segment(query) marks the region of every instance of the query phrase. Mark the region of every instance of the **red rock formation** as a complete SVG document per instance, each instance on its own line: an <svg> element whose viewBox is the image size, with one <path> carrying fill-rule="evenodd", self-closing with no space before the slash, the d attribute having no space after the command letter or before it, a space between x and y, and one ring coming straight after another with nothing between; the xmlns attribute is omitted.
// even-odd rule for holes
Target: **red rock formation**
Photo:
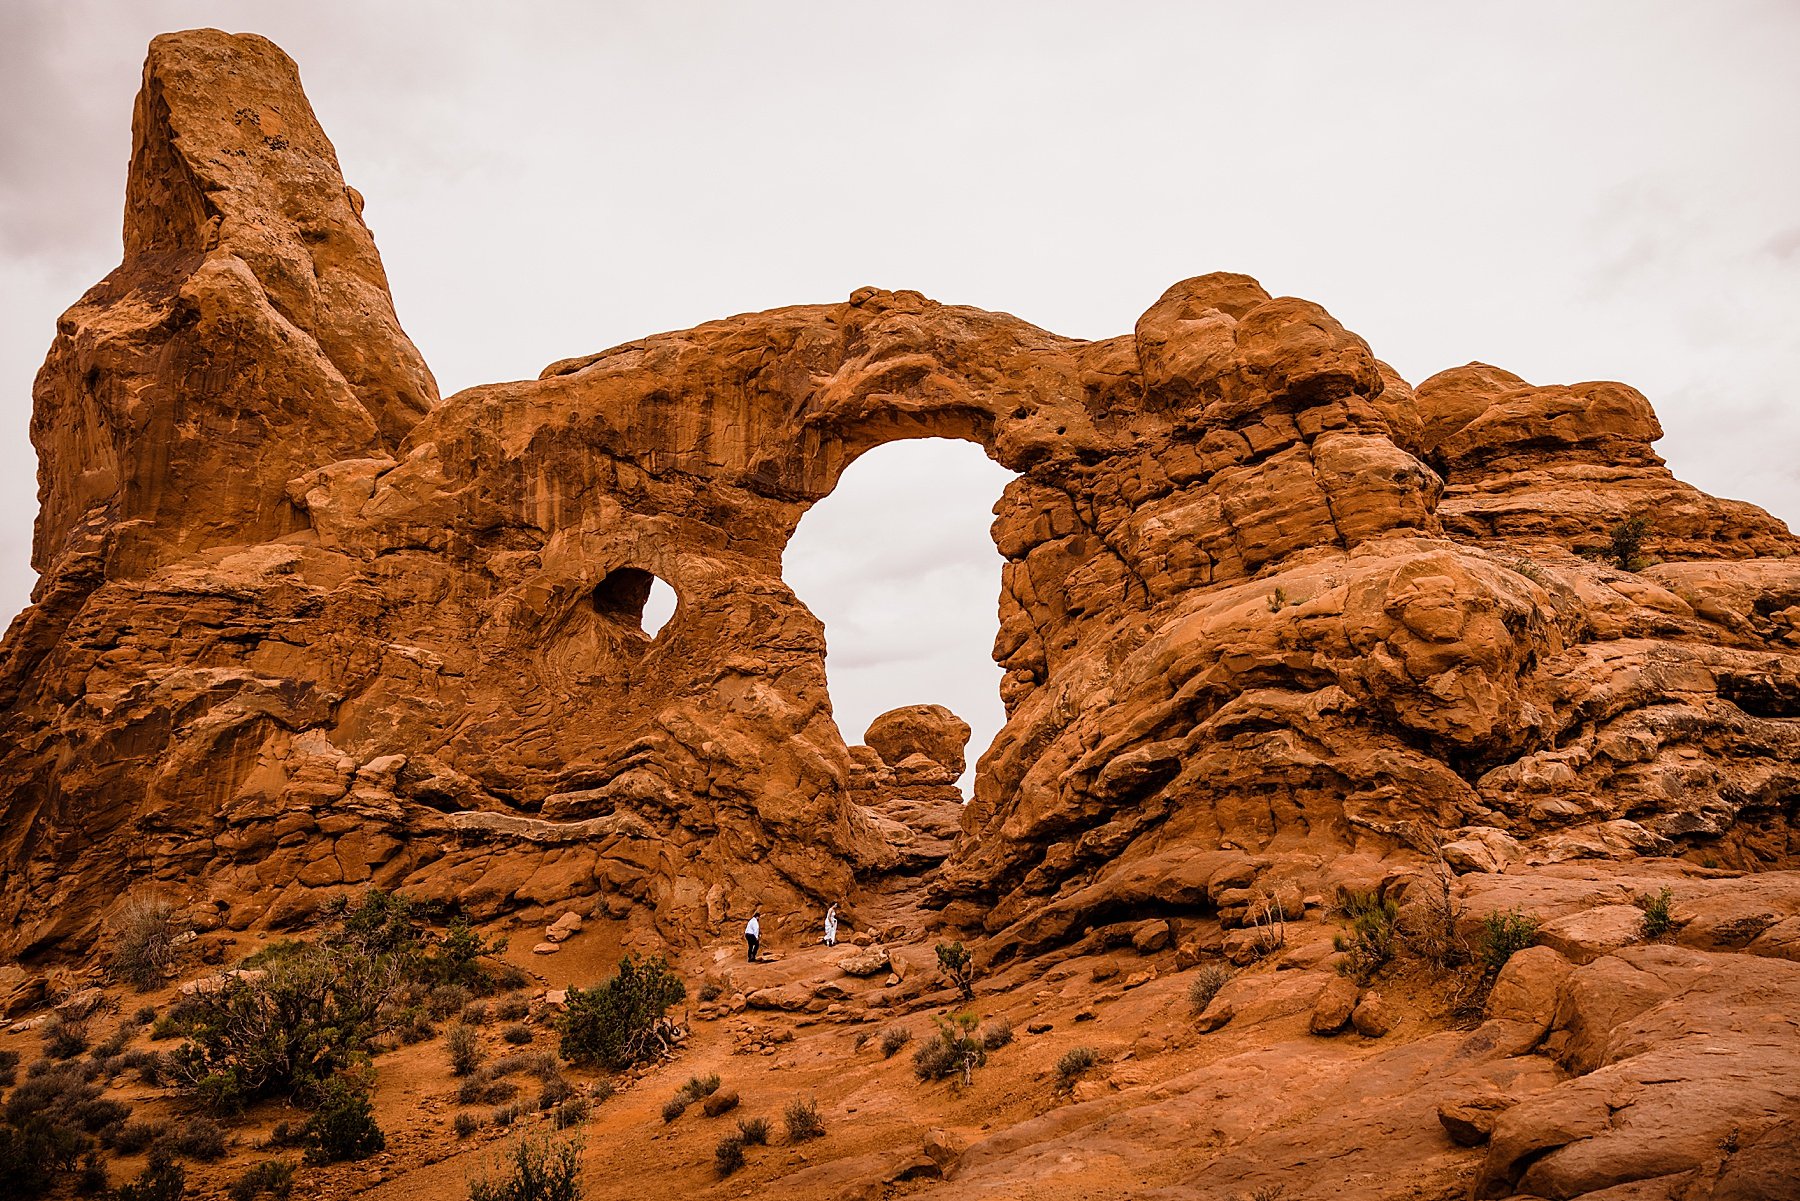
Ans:
<svg viewBox="0 0 1800 1201"><path fill-rule="evenodd" d="M376 253L286 57L264 40L201 31L156 40L138 107L124 263L65 316L37 387L33 434L43 460L35 603L9 631L0 672L0 910L14 955L90 938L107 901L137 879L195 889L227 926L298 921L336 887L371 882L459 900L478 915L598 893L615 913L691 933L761 900L770 911L844 893L855 877L921 864L893 820L857 803L854 761L830 715L821 626L780 579L781 552L802 514L869 447L908 436L968 438L1016 473L993 527L1004 565L997 646L1009 721L981 762L958 844L932 885L952 920L986 926L994 955L1059 939L1132 903L1212 913L1272 866L1394 846L1418 827L1499 830L1533 856L1696 845L1744 867L1791 862L1800 770L1800 544L1766 513L1705 497L1670 478L1647 448L1658 431L1647 403L1620 384L1535 389L1490 368L1447 373L1413 391L1324 310L1229 274L1175 284L1124 337L1083 343L1004 316L865 287L843 302L740 316L554 364L537 380L476 387L442 402L394 318ZM1656 565L1632 574L1572 554L1648 503L1657 506ZM651 573L674 585L681 605L654 639L637 622Z"/></svg>

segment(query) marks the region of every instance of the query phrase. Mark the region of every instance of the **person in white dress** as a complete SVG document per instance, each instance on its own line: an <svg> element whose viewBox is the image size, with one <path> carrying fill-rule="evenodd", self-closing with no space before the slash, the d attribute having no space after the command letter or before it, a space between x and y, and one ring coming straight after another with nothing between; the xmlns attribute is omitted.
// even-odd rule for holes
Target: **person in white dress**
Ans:
<svg viewBox="0 0 1800 1201"><path fill-rule="evenodd" d="M837 906L834 902L828 909L824 919L824 941L826 946L830 947L835 946L838 927Z"/></svg>
<svg viewBox="0 0 1800 1201"><path fill-rule="evenodd" d="M757 906L746 924L744 931L747 947L747 961L753 963L757 961L760 939L760 906Z"/></svg>

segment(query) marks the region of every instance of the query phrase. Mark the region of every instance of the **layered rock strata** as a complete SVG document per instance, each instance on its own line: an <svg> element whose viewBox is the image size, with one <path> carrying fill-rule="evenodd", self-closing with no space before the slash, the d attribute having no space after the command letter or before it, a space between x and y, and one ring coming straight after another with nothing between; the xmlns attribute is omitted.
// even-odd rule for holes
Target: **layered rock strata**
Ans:
<svg viewBox="0 0 1800 1201"><path fill-rule="evenodd" d="M996 509L1005 728L982 756L954 850L933 879L934 903L1013 948L1055 939L1134 904L1206 912L1284 855L1330 856L1483 829L1520 845L1688 851L1747 869L1794 863L1800 748L1800 544L1770 515L1681 486L1648 451L1658 427L1643 397L1616 383L1538 389L1493 368L1459 368L1412 389L1322 308L1223 273L1178 282L1123 336L1089 343L1008 317L867 287L842 302L745 315L551 364L538 379L472 388L443 401L395 319L374 246L287 57L263 39L201 31L156 39L135 114L124 262L65 315L36 387L33 435L42 459L34 603L9 630L0 667L0 913L13 956L91 941L106 905L135 884L187 891L229 927L303 920L334 889L371 882L458 901L477 915L586 897L672 935L728 920L757 898L773 910L844 893L856 877L921 866L910 840L856 799L858 764L830 716L821 625L780 578L781 553L801 516L863 451L901 437L967 438L1017 474ZM1630 572L1577 554L1649 507L1651 566ZM675 617L652 639L638 620L653 575L680 594Z"/></svg>

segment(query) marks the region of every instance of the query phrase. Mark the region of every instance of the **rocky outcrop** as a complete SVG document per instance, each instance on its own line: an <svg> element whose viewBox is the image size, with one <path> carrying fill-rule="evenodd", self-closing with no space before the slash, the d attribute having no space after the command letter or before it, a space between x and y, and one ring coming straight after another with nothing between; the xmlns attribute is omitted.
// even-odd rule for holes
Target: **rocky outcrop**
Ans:
<svg viewBox="0 0 1800 1201"><path fill-rule="evenodd" d="M965 749L971 732L969 725L942 705L913 705L887 712L874 719L865 734L865 745L850 746L851 770L847 781L851 800L869 815L892 854L891 870L914 874L935 867L951 854L960 831L964 797L957 784L965 769Z"/></svg>
<svg viewBox="0 0 1800 1201"><path fill-rule="evenodd" d="M264 40L202 31L157 39L137 108L124 263L65 315L35 392L41 471L35 603L8 632L0 672L0 913L12 955L91 941L105 907L132 881L188 892L209 920L232 927L292 924L344 886L395 885L485 914L583 901L680 939L736 919L756 900L775 915L887 871L935 869L932 902L1003 950L1046 945L1122 917L1285 913L1289 898L1349 881L1364 856L1438 830L1493 829L1531 860L1686 851L1744 869L1791 863L1800 772L1800 546L1774 518L1674 482L1647 447L1659 431L1644 399L1618 384L1536 389L1493 369L1460 369L1412 389L1322 308L1223 273L1178 282L1124 336L1089 343L910 292L861 288L845 301L735 317L552 364L538 379L476 387L443 401L395 320L372 242L285 56ZM853 752L831 719L821 626L780 579L781 553L800 518L869 447L919 435L971 439L1017 474L996 509L1005 728L981 759L952 850L943 805L869 805L871 780L946 789L962 769L946 721L893 722ZM1648 565L1635 573L1575 554L1646 504L1657 508ZM680 606L654 638L638 620L653 575L675 587Z"/></svg>

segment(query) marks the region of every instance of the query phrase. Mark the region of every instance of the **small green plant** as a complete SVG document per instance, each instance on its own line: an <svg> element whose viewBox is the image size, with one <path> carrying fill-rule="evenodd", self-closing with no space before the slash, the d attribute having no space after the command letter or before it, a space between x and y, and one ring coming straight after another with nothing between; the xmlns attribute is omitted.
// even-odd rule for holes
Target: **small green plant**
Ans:
<svg viewBox="0 0 1800 1201"><path fill-rule="evenodd" d="M307 1162L319 1164L359 1160L381 1151L387 1146L385 1136L374 1119L370 1084L363 1076L345 1073L333 1077L325 1084L319 1105L309 1117L304 1130Z"/></svg>
<svg viewBox="0 0 1800 1201"><path fill-rule="evenodd" d="M931 1041L921 1044L914 1052L914 1071L919 1080L928 1082L959 1075L964 1086L971 1084L974 1070L986 1063L986 1049L983 1039L976 1033L977 1019L973 1014L962 1014L951 1020L939 1019L937 1033Z"/></svg>
<svg viewBox="0 0 1800 1201"><path fill-rule="evenodd" d="M769 1136L770 1126L767 1117L755 1116L746 1118L740 1118L737 1124L745 1145L766 1145Z"/></svg>
<svg viewBox="0 0 1800 1201"><path fill-rule="evenodd" d="M1649 563L1643 553L1644 542L1652 527L1652 520L1647 515L1634 515L1612 526L1609 531L1609 543L1600 555L1621 570L1635 572L1642 570Z"/></svg>
<svg viewBox="0 0 1800 1201"><path fill-rule="evenodd" d="M1347 956L1340 966L1340 972L1366 985L1393 958L1399 911L1397 901L1379 899L1371 892L1349 892L1343 902L1344 914L1351 922L1348 934L1334 936L1334 948Z"/></svg>
<svg viewBox="0 0 1800 1201"><path fill-rule="evenodd" d="M153 989L167 977L176 960L179 937L186 932L176 907L165 900L138 898L127 902L118 919L111 960L112 972L142 991Z"/></svg>
<svg viewBox="0 0 1800 1201"><path fill-rule="evenodd" d="M1671 912L1672 890L1665 886L1656 894L1638 898L1637 905L1643 911L1642 936L1647 941L1659 940L1671 931L1675 924Z"/></svg>
<svg viewBox="0 0 1800 1201"><path fill-rule="evenodd" d="M469 1201L579 1201L583 1194L579 1171L582 1142L579 1137L536 1137L526 1134L514 1139L496 1162L491 1162L487 1173L469 1184Z"/></svg>
<svg viewBox="0 0 1800 1201"><path fill-rule="evenodd" d="M718 1176L722 1178L731 1175L745 1165L745 1139L741 1132L733 1132L723 1137L715 1147L715 1169Z"/></svg>
<svg viewBox="0 0 1800 1201"><path fill-rule="evenodd" d="M1219 992L1230 979L1232 974L1229 970L1218 964L1208 964L1200 968L1190 982L1187 995L1191 1011L1196 1015L1205 1011Z"/></svg>
<svg viewBox="0 0 1800 1201"><path fill-rule="evenodd" d="M905 1027L896 1025L886 1029L881 1036L880 1047L884 1058L890 1058L906 1045L913 1037L911 1030Z"/></svg>
<svg viewBox="0 0 1800 1201"><path fill-rule="evenodd" d="M940 972L955 985L964 1001L972 1000L974 996L973 984L975 973L973 957L960 941L936 944L935 950Z"/></svg>
<svg viewBox="0 0 1800 1201"><path fill-rule="evenodd" d="M620 1070L670 1055L681 1030L665 1013L685 996L685 986L662 956L640 961L627 954L614 976L591 989L570 989L561 1028L561 1055L570 1062Z"/></svg>
<svg viewBox="0 0 1800 1201"><path fill-rule="evenodd" d="M1055 1068L1059 1091L1070 1091L1078 1079L1098 1064L1099 1060L1098 1054L1091 1047L1078 1046L1065 1053L1058 1061Z"/></svg>
<svg viewBox="0 0 1800 1201"><path fill-rule="evenodd" d="M1531 945L1535 939L1539 924L1536 918L1526 915L1518 907L1511 910L1488 913L1483 920L1477 953L1485 974L1490 979L1498 974L1513 954Z"/></svg>
<svg viewBox="0 0 1800 1201"><path fill-rule="evenodd" d="M788 1104L783 1112L788 1143L797 1143L821 1137L825 1134L825 1124L815 1101L796 1099Z"/></svg>
<svg viewBox="0 0 1800 1201"><path fill-rule="evenodd" d="M691 1099L696 1102L718 1091L722 1084L721 1077L716 1073L711 1073L704 1077L696 1076L690 1078L682 1087L682 1091L688 1093Z"/></svg>
<svg viewBox="0 0 1800 1201"><path fill-rule="evenodd" d="M294 1182L295 1167L292 1162L278 1159L260 1161L244 1171L232 1185L229 1191L231 1201L254 1201L263 1195L283 1200L291 1194Z"/></svg>

